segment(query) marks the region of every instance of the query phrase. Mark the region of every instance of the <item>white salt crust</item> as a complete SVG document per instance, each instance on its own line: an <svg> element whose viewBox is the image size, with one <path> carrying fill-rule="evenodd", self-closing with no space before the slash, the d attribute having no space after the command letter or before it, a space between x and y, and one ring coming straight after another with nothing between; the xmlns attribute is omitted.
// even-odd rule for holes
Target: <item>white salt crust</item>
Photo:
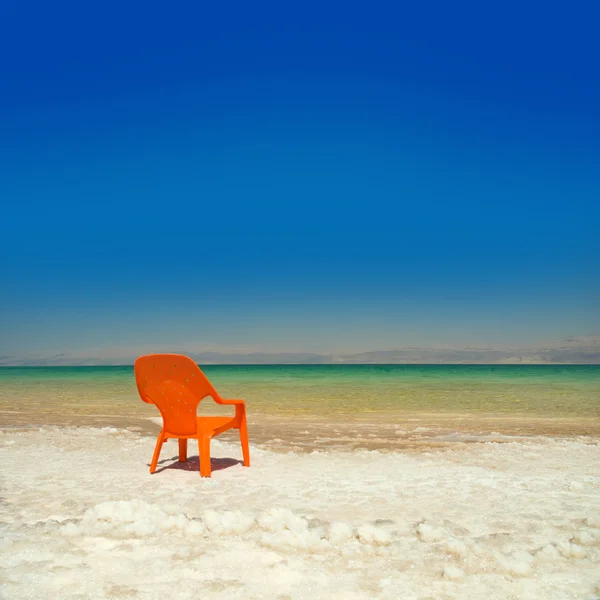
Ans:
<svg viewBox="0 0 600 600"><path fill-rule="evenodd" d="M156 475L147 472L155 441L121 429L46 429L37 431L0 433L0 598L124 598L341 599L348 600L371 599L591 599L600 598L600 447L591 439L469 444L417 454L359 451L348 453L281 454L251 447L252 468L241 467L239 445L213 441L213 478L201 479L192 444L189 464L176 463L177 442L167 442Z"/></svg>

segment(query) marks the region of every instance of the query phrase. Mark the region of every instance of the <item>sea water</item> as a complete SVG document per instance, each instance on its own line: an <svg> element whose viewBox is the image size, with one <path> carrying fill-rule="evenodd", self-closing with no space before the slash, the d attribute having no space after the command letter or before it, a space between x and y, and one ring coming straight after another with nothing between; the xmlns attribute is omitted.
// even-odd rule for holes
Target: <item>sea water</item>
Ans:
<svg viewBox="0 0 600 600"><path fill-rule="evenodd" d="M558 435L596 433L600 432L600 365L476 365L213 365L201 367L223 397L245 399L256 441L264 441L275 429L280 433L270 436L281 444L303 441L301 431L309 429L325 440L346 440L351 444L364 437L373 448L389 439L402 440L404 436L394 433L403 428L422 434L448 435L453 432L518 434L539 433ZM132 366L111 367L0 367L0 427L21 427L51 424L73 425L126 426L148 432L148 418L159 416L156 408L142 402L137 392ZM200 411L215 413L219 410L208 401L200 405Z"/></svg>

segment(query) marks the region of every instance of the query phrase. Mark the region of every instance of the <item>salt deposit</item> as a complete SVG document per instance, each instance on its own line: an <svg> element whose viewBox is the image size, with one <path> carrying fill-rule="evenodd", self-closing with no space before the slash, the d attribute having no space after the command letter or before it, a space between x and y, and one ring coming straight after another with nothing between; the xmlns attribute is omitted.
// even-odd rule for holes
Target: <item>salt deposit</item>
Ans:
<svg viewBox="0 0 600 600"><path fill-rule="evenodd" d="M147 472L155 441L122 429L51 429L0 433L1 486L0 509L0 598L186 598L345 599L489 598L592 599L600 597L600 446L591 438L458 444L454 448L420 453L361 451L349 452L277 453L252 447L252 468L241 467L239 445L213 441L213 478L199 478L197 456L184 464L176 463L177 442L166 443L156 475Z"/></svg>

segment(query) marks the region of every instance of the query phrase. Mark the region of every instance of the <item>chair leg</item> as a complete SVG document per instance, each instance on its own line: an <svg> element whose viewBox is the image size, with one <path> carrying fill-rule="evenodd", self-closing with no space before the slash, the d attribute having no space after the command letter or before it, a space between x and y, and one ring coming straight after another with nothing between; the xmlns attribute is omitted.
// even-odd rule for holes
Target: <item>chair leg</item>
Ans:
<svg viewBox="0 0 600 600"><path fill-rule="evenodd" d="M198 436L199 461L200 471L200 475L203 477L210 477L211 475L210 441L211 439L209 435Z"/></svg>
<svg viewBox="0 0 600 600"><path fill-rule="evenodd" d="M151 463L150 468L150 473L154 473L156 469L157 464L164 440L164 434L162 430L157 439L155 449Z"/></svg>
<svg viewBox="0 0 600 600"><path fill-rule="evenodd" d="M187 438L180 438L178 439L179 447L179 462L186 462L187 460Z"/></svg>
<svg viewBox="0 0 600 600"><path fill-rule="evenodd" d="M241 445L242 445L243 461L244 466L249 467L250 465L250 459L247 426L245 414L241 419L239 428Z"/></svg>

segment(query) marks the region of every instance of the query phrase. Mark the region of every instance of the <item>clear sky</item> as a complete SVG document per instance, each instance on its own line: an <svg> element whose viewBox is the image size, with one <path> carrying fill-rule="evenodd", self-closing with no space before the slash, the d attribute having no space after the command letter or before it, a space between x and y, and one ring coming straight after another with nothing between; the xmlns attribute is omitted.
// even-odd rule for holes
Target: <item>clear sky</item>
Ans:
<svg viewBox="0 0 600 600"><path fill-rule="evenodd" d="M0 4L0 355L125 345L198 343L217 348L239 346L273 350L361 351L434 343L518 343L600 333L600 141L599 10L597 3L360 3L164 3L68 3L4 2Z"/></svg>

